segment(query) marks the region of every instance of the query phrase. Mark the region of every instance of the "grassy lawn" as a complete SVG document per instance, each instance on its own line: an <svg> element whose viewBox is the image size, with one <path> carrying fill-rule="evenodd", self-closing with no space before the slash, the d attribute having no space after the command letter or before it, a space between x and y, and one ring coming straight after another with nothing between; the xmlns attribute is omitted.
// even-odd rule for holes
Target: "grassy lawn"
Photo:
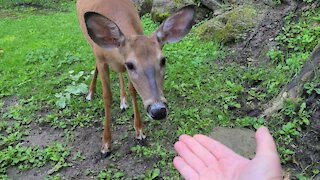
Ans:
<svg viewBox="0 0 320 180"><path fill-rule="evenodd" d="M66 176L69 170L78 166L82 169L81 177L87 176L101 179L118 178L152 179L157 177L177 179L179 174L173 169L172 160L174 156L173 144L180 134L209 134L214 126L243 127L254 129L262 125L270 127L277 141L284 165L290 161L293 151L285 142L293 141L302 128L309 125L310 111L306 109L303 98L297 105L289 102L282 111L276 114L273 121L267 121L262 118L248 116L247 110L259 108L254 104L264 103L272 99L300 68L309 55L317 41L313 40L303 55L299 50L293 52L299 57L292 56L290 62L283 61L281 51L270 52L273 62L263 66L243 65L236 62L227 63L222 60L226 52L219 44L212 42L204 42L198 38L194 30L179 43L166 45L164 49L168 62L166 74L165 93L170 109L169 118L163 122L150 120L142 110L149 145L144 147L134 144L134 130L132 126L132 108L121 114L119 107L119 86L116 73L111 73L113 99L112 116L115 147L120 147L98 168L89 165L85 167L79 165L79 161L89 163L90 157L85 150L85 146L78 138L82 132L93 131L92 136L100 137L104 117L100 83L98 83L97 91L94 101L85 102L85 97L95 63L91 50L80 31L74 5L70 5L70 12L38 12L31 9L20 12L1 12L0 17L0 151L0 179L6 179L13 169L22 173L37 169L45 172L43 176L48 179L58 179ZM52 141L41 139L32 144L25 140L39 130L43 129L53 133L56 138ZM143 16L143 23L148 35L158 27L148 16ZM128 167L138 163L145 164L133 175L129 173ZM310 85L311 91L317 91L317 85L320 81L317 77ZM98 140L91 150L99 152L100 138ZM121 162L125 162L129 164L125 167ZM121 143L127 150L121 149Z"/></svg>

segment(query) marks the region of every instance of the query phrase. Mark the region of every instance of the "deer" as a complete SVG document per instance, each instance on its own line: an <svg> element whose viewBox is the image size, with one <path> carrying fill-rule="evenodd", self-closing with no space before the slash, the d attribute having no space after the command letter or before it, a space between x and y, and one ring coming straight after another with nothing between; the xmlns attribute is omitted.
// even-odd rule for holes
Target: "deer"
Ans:
<svg viewBox="0 0 320 180"><path fill-rule="evenodd" d="M133 117L134 121L135 137L138 142L142 144L145 142L146 136L144 132L140 113L137 100L137 93L142 100L143 105L149 117L155 120L161 120L166 119L169 110L163 90L166 62L166 58L162 50L166 43L174 43L179 41L189 33L194 23L196 5L188 5L180 9L164 20L155 32L149 35L144 35L141 21L138 12L131 0L77 0L77 14L82 32L92 49L96 62L96 67L93 74L93 78L89 88L89 92L86 99L91 100L94 95L98 73L101 80L105 115L104 131L103 129L101 151L102 155L107 156L111 153L111 131L110 127L111 121L111 110L112 96L109 77L110 69L118 73L120 84L120 108L123 110L127 108L125 85L123 73L127 72L128 76L129 90L132 100L134 116Z"/></svg>

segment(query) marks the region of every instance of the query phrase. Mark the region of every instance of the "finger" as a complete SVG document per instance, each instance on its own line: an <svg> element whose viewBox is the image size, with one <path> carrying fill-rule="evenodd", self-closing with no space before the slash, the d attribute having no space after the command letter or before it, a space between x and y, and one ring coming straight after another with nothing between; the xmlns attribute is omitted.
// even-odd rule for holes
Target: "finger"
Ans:
<svg viewBox="0 0 320 180"><path fill-rule="evenodd" d="M277 176L281 177L282 171L281 162L279 156L277 152L276 145L273 138L270 133L269 131L266 127L262 127L258 129L256 133L256 142L257 146L256 151L256 155L254 159L259 160L259 159L263 161L265 163L269 165L269 167L273 167L274 171L273 170L273 175L277 175Z"/></svg>
<svg viewBox="0 0 320 180"><path fill-rule="evenodd" d="M275 143L273 139L273 138L269 132L269 131L266 127L262 127L258 129L256 133L256 141L257 145L256 152L257 156L261 155L272 154L277 154L277 151Z"/></svg>
<svg viewBox="0 0 320 180"><path fill-rule="evenodd" d="M206 168L205 164L186 146L183 142L179 141L177 142L176 142L174 146L179 155L187 164L197 172L199 172L205 168Z"/></svg>
<svg viewBox="0 0 320 180"><path fill-rule="evenodd" d="M205 147L200 144L200 143L190 136L186 135L181 135L179 139L181 141L185 144L186 144L189 149L207 166L211 166L215 164L217 164L217 160L214 155L209 152Z"/></svg>
<svg viewBox="0 0 320 180"><path fill-rule="evenodd" d="M226 146L215 140L204 135L195 135L194 138L197 141L207 149L215 156L218 161L223 158L233 156L237 154L233 152L233 151Z"/></svg>
<svg viewBox="0 0 320 180"><path fill-rule="evenodd" d="M188 165L189 164L185 162L181 157L178 156L174 158L173 163L175 167L185 179L198 179L198 173Z"/></svg>

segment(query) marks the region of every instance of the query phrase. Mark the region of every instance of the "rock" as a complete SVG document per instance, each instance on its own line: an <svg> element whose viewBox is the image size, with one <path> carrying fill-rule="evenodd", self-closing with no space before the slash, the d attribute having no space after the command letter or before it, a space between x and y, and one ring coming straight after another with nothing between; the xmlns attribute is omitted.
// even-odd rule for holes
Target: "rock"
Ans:
<svg viewBox="0 0 320 180"><path fill-rule="evenodd" d="M256 11L253 6L246 5L244 6L240 6L230 11L226 12L211 19L198 27L197 32L202 39L213 40L219 42L226 43L234 41L243 38L245 34L250 28L254 27L256 23L255 19L256 15Z"/></svg>
<svg viewBox="0 0 320 180"><path fill-rule="evenodd" d="M216 127L210 135L210 137L211 137L225 145L230 148L237 153L247 158L248 158L252 159L255 155L256 146L255 137L255 132L251 130L242 128L232 128Z"/></svg>
<svg viewBox="0 0 320 180"><path fill-rule="evenodd" d="M196 11L195 22L198 23L206 19L208 19L212 18L213 14L213 11L202 5L198 6L200 7L197 7Z"/></svg>
<svg viewBox="0 0 320 180"><path fill-rule="evenodd" d="M213 11L214 11L222 7L223 3L219 0L201 0L201 3Z"/></svg>
<svg viewBox="0 0 320 180"><path fill-rule="evenodd" d="M150 13L152 8L153 0L132 0L134 4L139 12L139 15L142 16L145 14Z"/></svg>
<svg viewBox="0 0 320 180"><path fill-rule="evenodd" d="M174 12L179 9L185 6L190 4L194 4L194 1L192 0L173 0L175 1L169 0L153 0L153 3L151 11L151 15L153 20L159 22L161 22L168 17Z"/></svg>
<svg viewBox="0 0 320 180"><path fill-rule="evenodd" d="M233 4L237 4L240 3L239 0L201 0L201 3L205 6L213 11L215 11L222 8L222 9L228 6Z"/></svg>

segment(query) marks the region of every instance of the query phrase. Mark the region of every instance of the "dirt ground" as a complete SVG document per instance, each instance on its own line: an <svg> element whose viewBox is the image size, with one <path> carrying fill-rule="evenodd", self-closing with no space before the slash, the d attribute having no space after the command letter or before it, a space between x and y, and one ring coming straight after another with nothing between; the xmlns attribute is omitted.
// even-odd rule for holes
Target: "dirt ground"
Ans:
<svg viewBox="0 0 320 180"><path fill-rule="evenodd" d="M33 146L44 147L51 144L52 142L57 141L64 143L68 143L71 152L76 152L80 150L86 158L82 161L73 160L74 153L69 156L68 161L73 164L71 167L64 168L58 172L65 179L96 179L96 174L105 169L115 160L112 156L106 158L101 157L99 144L101 144L101 137L102 127L100 123L95 123L93 127L77 128L72 132L73 139L71 142L64 135L64 131L57 129L45 124L32 124L30 134L26 137L24 139L23 143L28 146ZM117 125L113 125L113 152L120 152L117 155L117 162L118 168L123 170L127 177L133 177L138 174L142 174L158 160L156 159L145 159L147 158L139 159L138 157L131 155L131 147L135 146L137 143L132 136L128 136L128 133L133 133L131 125ZM26 171L20 171L16 168L10 168L8 171L8 176L13 179L18 180L32 179L33 180L41 180L48 176L53 167L49 163L47 165L41 168L37 168ZM92 176L90 176L86 170L91 170ZM10 103L5 101L5 104ZM120 111L118 115L121 115Z"/></svg>
<svg viewBox="0 0 320 180"><path fill-rule="evenodd" d="M310 94L307 98L308 106L312 109L314 113L311 115L310 122L311 125L307 128L302 130L302 132L299 138L296 138L296 142L294 144L295 146L300 148L298 149L293 157L293 163L289 167L293 169L294 171L295 172L308 169L311 163L312 164L316 164L319 170L320 168L320 163L319 165L320 159L320 107L319 100L320 96L315 94ZM320 175L318 175L313 179L320 179Z"/></svg>
<svg viewBox="0 0 320 180"><path fill-rule="evenodd" d="M41 124L33 123L30 128L31 130L29 135L25 137L22 143L27 146L36 146L43 148L55 141L67 143L70 148L71 152L76 152L80 149L83 153L83 157L87 157L82 161L77 161L72 159L74 154L69 155L68 162L74 164L70 167L64 168L58 172L65 179L96 179L97 173L105 169L115 160L112 156L107 158L101 157L98 146L101 142L101 137L102 127L100 123L95 123L93 127L77 128L74 131L72 143L64 136L63 130L56 129L46 124ZM120 152L117 156L117 162L118 168L123 170L127 177L135 179L136 174L144 173L146 169L150 168L159 159L153 158L142 158L132 155L131 148L137 144L133 137L127 134L133 132L131 125L118 125L113 124L113 152ZM226 145L233 149L238 153L249 158L254 158L255 146L254 131L241 128L228 128L216 127L210 136L222 142ZM8 175L11 179L18 180L41 180L48 176L49 173L52 169L52 165L48 164L43 167L25 171L21 171L14 167L8 169ZM14 97L9 97L4 99L5 105L4 111L11 106L15 105L18 99ZM85 171L89 169L93 171L91 176ZM122 112L118 112L117 116L121 116ZM41 116L46 116L46 114L41 114Z"/></svg>

